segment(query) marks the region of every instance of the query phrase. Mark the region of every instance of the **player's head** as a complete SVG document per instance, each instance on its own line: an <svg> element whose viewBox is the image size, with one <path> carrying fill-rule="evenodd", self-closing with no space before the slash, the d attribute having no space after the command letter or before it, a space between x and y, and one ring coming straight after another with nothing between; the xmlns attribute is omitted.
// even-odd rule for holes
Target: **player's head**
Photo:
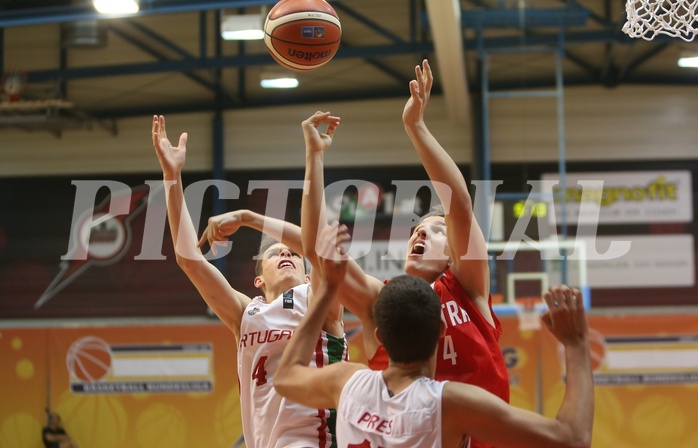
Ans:
<svg viewBox="0 0 698 448"><path fill-rule="evenodd" d="M61 423L61 419L59 415L60 414L54 413L53 412L49 414L49 425L54 428L59 427Z"/></svg>
<svg viewBox="0 0 698 448"><path fill-rule="evenodd" d="M439 217L444 218L445 216L445 211L443 205L439 203L431 207L430 209L427 213L420 217L419 221L420 223L429 218L434 217Z"/></svg>
<svg viewBox="0 0 698 448"><path fill-rule="evenodd" d="M434 354L441 334L441 303L437 294L425 280L417 277L406 275L400 275L389 281L382 289L373 307L373 312L379 338L392 362L409 363L425 362Z"/></svg>
<svg viewBox="0 0 698 448"><path fill-rule="evenodd" d="M293 287L299 285L308 281L306 274L305 261L301 255L293 251L283 244L272 238L265 235L262 237L256 263L254 284L258 288L266 295L268 293L276 295ZM273 299L276 297L267 297Z"/></svg>
<svg viewBox="0 0 698 448"><path fill-rule="evenodd" d="M405 264L405 272L410 275L417 276L431 282L435 281L446 269L450 263L448 242L446 232L446 225L443 206L439 204L433 207L428 213L423 216L415 227L408 242Z"/></svg>

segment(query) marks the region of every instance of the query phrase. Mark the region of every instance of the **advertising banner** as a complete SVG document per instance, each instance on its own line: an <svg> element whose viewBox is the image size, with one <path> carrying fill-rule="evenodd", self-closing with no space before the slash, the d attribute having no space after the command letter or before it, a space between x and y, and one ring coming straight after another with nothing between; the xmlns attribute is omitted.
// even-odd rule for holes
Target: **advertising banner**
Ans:
<svg viewBox="0 0 698 448"><path fill-rule="evenodd" d="M41 429L46 423L46 407L59 414L68 433L83 448L177 448L196 447L219 448L245 447L242 434L234 339L228 329L219 323L175 325L148 325L26 329L0 328L0 448L42 448ZM693 423L698 385L698 335L695 315L590 315L592 362L595 373L595 415L593 448L650 448L663 447L690 448L698 446L698 429ZM501 317L504 332L499 342L510 374L511 404L554 417L563 398L565 374L561 348L546 329L520 331L517 317ZM357 320L346 320L350 359L366 363L361 324Z"/></svg>
<svg viewBox="0 0 698 448"><path fill-rule="evenodd" d="M45 409L49 408L60 415L67 433L82 447L105 448L140 447L144 448L169 447L229 447L242 443L242 438L234 338L228 329L220 323L192 325L166 325L46 329L36 330L2 329L0 333L0 374L3 379L0 403L0 448L42 448L41 431L46 422Z"/></svg>
<svg viewBox="0 0 698 448"><path fill-rule="evenodd" d="M691 222L693 218L692 180L691 171L674 171L596 172L567 173L565 195L567 200L566 221L569 225L600 224L666 223L675 222ZM560 193L559 177L558 173L542 174L542 181L552 181L557 183L550 192ZM555 218L558 225L562 223L562 208L556 199L555 213L547 216Z"/></svg>
<svg viewBox="0 0 698 448"><path fill-rule="evenodd" d="M590 316L592 356L595 382L595 416L592 446L596 448L617 447L650 448L664 447L689 448L698 446L698 429L694 423L698 385L698 336L695 314L676 315L649 314L645 315ZM543 413L551 418L555 416L564 395L564 364L560 347L548 332L542 332L542 365Z"/></svg>

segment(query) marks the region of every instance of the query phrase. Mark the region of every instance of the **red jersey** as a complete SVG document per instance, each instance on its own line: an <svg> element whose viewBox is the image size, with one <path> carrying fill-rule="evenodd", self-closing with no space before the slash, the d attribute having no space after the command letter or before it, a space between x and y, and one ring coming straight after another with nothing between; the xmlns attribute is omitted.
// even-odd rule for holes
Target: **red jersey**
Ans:
<svg viewBox="0 0 698 448"><path fill-rule="evenodd" d="M484 318L451 270L447 270L432 286L441 299L442 316L447 325L445 336L440 339L437 351L437 363L435 379L441 381L445 380L462 382L478 386L509 402L509 382L508 373L498 340L502 333L501 324L493 312L494 327ZM373 370L383 370L388 367L388 356L382 344L368 363ZM471 440L471 448L484 448L491 446ZM489 306L492 311L491 296Z"/></svg>

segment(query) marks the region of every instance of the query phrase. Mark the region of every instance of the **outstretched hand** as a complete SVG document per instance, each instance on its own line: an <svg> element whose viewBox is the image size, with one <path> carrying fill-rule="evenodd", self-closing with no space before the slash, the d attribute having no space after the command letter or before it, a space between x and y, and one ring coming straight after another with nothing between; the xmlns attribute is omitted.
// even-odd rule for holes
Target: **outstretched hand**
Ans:
<svg viewBox="0 0 698 448"><path fill-rule="evenodd" d="M541 318L549 330L556 338L560 342L565 346L583 343L588 338L588 323L586 318L582 295L580 291L576 289L572 289L565 285L560 286L554 286L544 293L543 297L547 304L549 310Z"/></svg>
<svg viewBox="0 0 698 448"><path fill-rule="evenodd" d="M173 178L178 177L185 163L186 155L186 146L188 135L186 132L181 134L177 148L172 146L167 137L165 119L163 115L153 117L152 132L153 145L156 151L161 167L166 178Z"/></svg>
<svg viewBox="0 0 698 448"><path fill-rule="evenodd" d="M302 122L302 127L307 151L312 152L323 152L331 146L335 130L336 130L340 123L340 118L335 116L330 115L330 112L324 112L318 111L310 117ZM319 127L324 124L328 126L324 133L320 131Z"/></svg>
<svg viewBox="0 0 698 448"><path fill-rule="evenodd" d="M421 68L418 64L415 68L415 80L410 81L410 96L404 108L402 117L404 126L414 125L419 122L423 121L423 115L430 97L430 93L433 85L433 75L427 59L423 59Z"/></svg>

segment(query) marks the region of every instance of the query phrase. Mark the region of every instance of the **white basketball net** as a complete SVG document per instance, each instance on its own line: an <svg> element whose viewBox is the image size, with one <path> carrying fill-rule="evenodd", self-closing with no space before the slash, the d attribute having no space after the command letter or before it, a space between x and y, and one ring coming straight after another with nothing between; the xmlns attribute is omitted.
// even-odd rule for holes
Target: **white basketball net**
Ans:
<svg viewBox="0 0 698 448"><path fill-rule="evenodd" d="M663 34L673 37L678 37L686 41L692 41L698 32L697 16L698 12L698 0L627 0L626 7L627 21L623 27L623 32L631 37L652 40L659 34Z"/></svg>

